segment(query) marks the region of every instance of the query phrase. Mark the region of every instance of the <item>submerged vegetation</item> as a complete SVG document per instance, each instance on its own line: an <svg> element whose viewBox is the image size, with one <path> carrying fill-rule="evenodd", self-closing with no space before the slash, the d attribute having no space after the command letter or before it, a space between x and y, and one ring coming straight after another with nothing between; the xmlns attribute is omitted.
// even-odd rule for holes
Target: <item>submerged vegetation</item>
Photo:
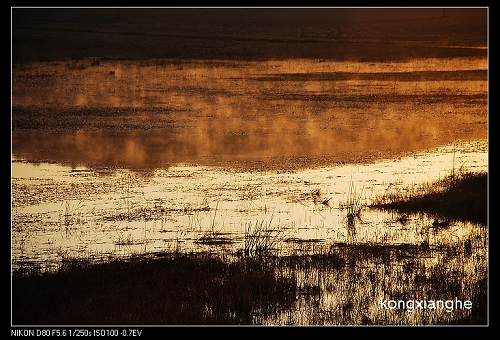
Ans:
<svg viewBox="0 0 500 340"><path fill-rule="evenodd" d="M440 215L448 219L466 220L477 222L487 225L488 191L488 174L485 172L478 173L470 172L464 172L457 174L452 174L441 180L431 184L427 184L414 190L399 191L388 193L378 198L372 206L377 208L392 209L401 212L425 212Z"/></svg>

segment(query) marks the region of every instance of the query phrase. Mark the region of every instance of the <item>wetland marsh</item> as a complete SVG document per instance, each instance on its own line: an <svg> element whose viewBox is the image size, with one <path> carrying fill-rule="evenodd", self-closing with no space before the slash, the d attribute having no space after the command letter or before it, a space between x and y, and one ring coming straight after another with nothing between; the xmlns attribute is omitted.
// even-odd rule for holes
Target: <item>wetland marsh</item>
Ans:
<svg viewBox="0 0 500 340"><path fill-rule="evenodd" d="M379 205L397 197L416 198L449 178L488 173L488 59L479 55L422 56L379 60L311 58L219 58L148 58L128 60L98 57L14 63L12 68L11 239L13 324L280 325L398 325L487 324L488 215L470 219L437 211L387 209ZM473 308L409 310L384 308L382 300L469 300Z"/></svg>

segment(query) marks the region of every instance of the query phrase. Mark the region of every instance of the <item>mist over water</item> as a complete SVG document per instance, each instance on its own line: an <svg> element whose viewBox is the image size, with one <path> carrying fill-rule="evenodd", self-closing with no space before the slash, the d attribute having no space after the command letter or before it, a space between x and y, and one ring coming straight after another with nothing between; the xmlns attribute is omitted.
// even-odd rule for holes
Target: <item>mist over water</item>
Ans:
<svg viewBox="0 0 500 340"><path fill-rule="evenodd" d="M153 61L149 62L103 61L95 66L79 66L72 62L29 64L13 70L11 249L12 271L55 271L74 261L98 262L171 252L223 254L236 257L256 253L256 240L272 254L288 259L328 258L302 270L286 268L296 276L297 295L292 308L269 315L254 310L249 320L256 324L367 324L372 320L386 323L425 324L435 322L432 315L424 313L391 314L376 306L380 298L405 297L406 290L419 297L431 286L435 294L460 294L459 298L474 298L473 287L481 286L487 269L488 233L484 225L423 213L405 214L368 207L379 196L389 192L411 192L420 186L460 172L484 172L488 170L486 59L459 58L452 60L412 60L403 62L371 63L303 60L252 62ZM443 273L460 272L465 282L462 289L443 283ZM440 322L448 323L468 317L465 310L453 315L438 315Z"/></svg>
<svg viewBox="0 0 500 340"><path fill-rule="evenodd" d="M471 76L466 72L486 70L485 59L465 59L443 62L432 59L390 63L318 62L307 60L294 60L278 62L184 62L181 68L174 63L153 63L107 62L80 70L70 68L64 64L44 66L45 71L40 71L35 64L14 71L13 100L14 113L13 118L12 153L32 161L48 160L90 166L113 166L148 169L163 168L179 163L231 166L258 168L287 169L373 161L381 158L398 157L408 152L428 149L462 140L481 140L486 138L486 78ZM437 75L431 81L427 77L408 78L407 74L429 69ZM24 91L26 81L35 82L35 87ZM442 71L453 69L456 77L445 76ZM375 76L359 79L359 74Z"/></svg>

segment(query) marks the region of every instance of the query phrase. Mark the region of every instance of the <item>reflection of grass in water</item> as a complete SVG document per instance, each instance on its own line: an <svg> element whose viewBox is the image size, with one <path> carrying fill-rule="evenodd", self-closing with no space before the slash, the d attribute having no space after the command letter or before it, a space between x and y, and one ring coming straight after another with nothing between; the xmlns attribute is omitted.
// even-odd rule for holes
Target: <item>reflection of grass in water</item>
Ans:
<svg viewBox="0 0 500 340"><path fill-rule="evenodd" d="M68 238L71 237L75 237L81 242L85 242L83 238L85 236L90 232L88 228L82 228L82 225L88 225L93 226L88 217L94 215L94 208L88 210L85 204L80 200L72 200L68 199L63 201L61 210L60 210L58 218L59 223L61 226L61 231L64 231L64 236Z"/></svg>
<svg viewBox="0 0 500 340"><path fill-rule="evenodd" d="M119 239L114 242L115 245L120 246L125 246L138 245L143 244L148 242L145 241L135 239L130 233L129 233L125 235L124 234L123 232L118 232L118 230L117 229L118 238Z"/></svg>
<svg viewBox="0 0 500 340"><path fill-rule="evenodd" d="M26 276L37 272L20 270L13 272L13 322L32 324L133 324L298 324L309 325L332 324L347 325L485 324L487 309L487 285L486 230L480 227L465 239L434 247L424 245L336 244L328 250L309 255L273 256L271 251L283 238L284 228L273 228L273 215L245 225L244 256L231 257L205 254L157 254L156 258L142 257L128 261L93 264L89 261L65 261L57 273ZM472 300L472 310L457 310L452 313L433 311L382 310L379 305L380 298L397 300L422 299L451 299ZM362 207L361 196L351 185L342 208L357 217ZM215 221L219 210L216 205L207 234L206 242L221 240L222 236ZM455 176L454 191L462 186Z"/></svg>
<svg viewBox="0 0 500 340"><path fill-rule="evenodd" d="M62 204L62 209L59 215L60 222L65 229L67 234L73 226L73 225L77 223L81 223L82 219L82 215L81 211L85 206L82 201L65 200Z"/></svg>
<svg viewBox="0 0 500 340"><path fill-rule="evenodd" d="M438 214L454 219L463 220L467 220L487 224L487 205L488 177L487 173L462 172L458 174L453 174L441 180L434 183L426 183L416 190L408 190L389 193L377 198L372 206L387 209L393 209L402 212L416 212L420 211Z"/></svg>
<svg viewBox="0 0 500 340"><path fill-rule="evenodd" d="M194 242L207 245L221 245L233 243L233 239L224 235L228 234L224 232L224 226L219 226L216 222L216 218L218 210L219 201L217 201L213 216L211 222L209 230L205 231L201 237Z"/></svg>
<svg viewBox="0 0 500 340"><path fill-rule="evenodd" d="M477 324L485 324L487 313L487 286L486 261L483 257L486 244L479 241L484 230L478 230L478 234L470 237L463 242L449 247L434 249L417 245L359 245L338 244L333 246L328 253L308 256L283 257L287 268L294 268L302 279L301 286L317 288L307 290L313 292L319 290L319 294L310 294L299 297L297 304L299 309L289 323L318 325L325 324L354 325L370 324L374 325ZM472 309L457 309L451 313L441 310L385 310L380 307L380 298L390 300L440 300L458 299L472 301ZM432 257L438 261L428 261Z"/></svg>

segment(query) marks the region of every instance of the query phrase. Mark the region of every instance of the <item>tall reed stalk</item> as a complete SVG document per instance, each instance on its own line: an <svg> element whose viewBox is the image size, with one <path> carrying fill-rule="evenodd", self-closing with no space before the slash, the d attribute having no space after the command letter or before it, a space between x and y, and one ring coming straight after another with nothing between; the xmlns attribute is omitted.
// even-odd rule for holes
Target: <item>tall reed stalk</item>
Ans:
<svg viewBox="0 0 500 340"><path fill-rule="evenodd" d="M355 219L360 219L360 215L362 207L362 203L361 196L362 198L363 188L358 194L355 188L354 183L350 181L347 196L347 200L339 205L341 210L346 209L347 213L346 215L347 221L348 226L355 226Z"/></svg>

